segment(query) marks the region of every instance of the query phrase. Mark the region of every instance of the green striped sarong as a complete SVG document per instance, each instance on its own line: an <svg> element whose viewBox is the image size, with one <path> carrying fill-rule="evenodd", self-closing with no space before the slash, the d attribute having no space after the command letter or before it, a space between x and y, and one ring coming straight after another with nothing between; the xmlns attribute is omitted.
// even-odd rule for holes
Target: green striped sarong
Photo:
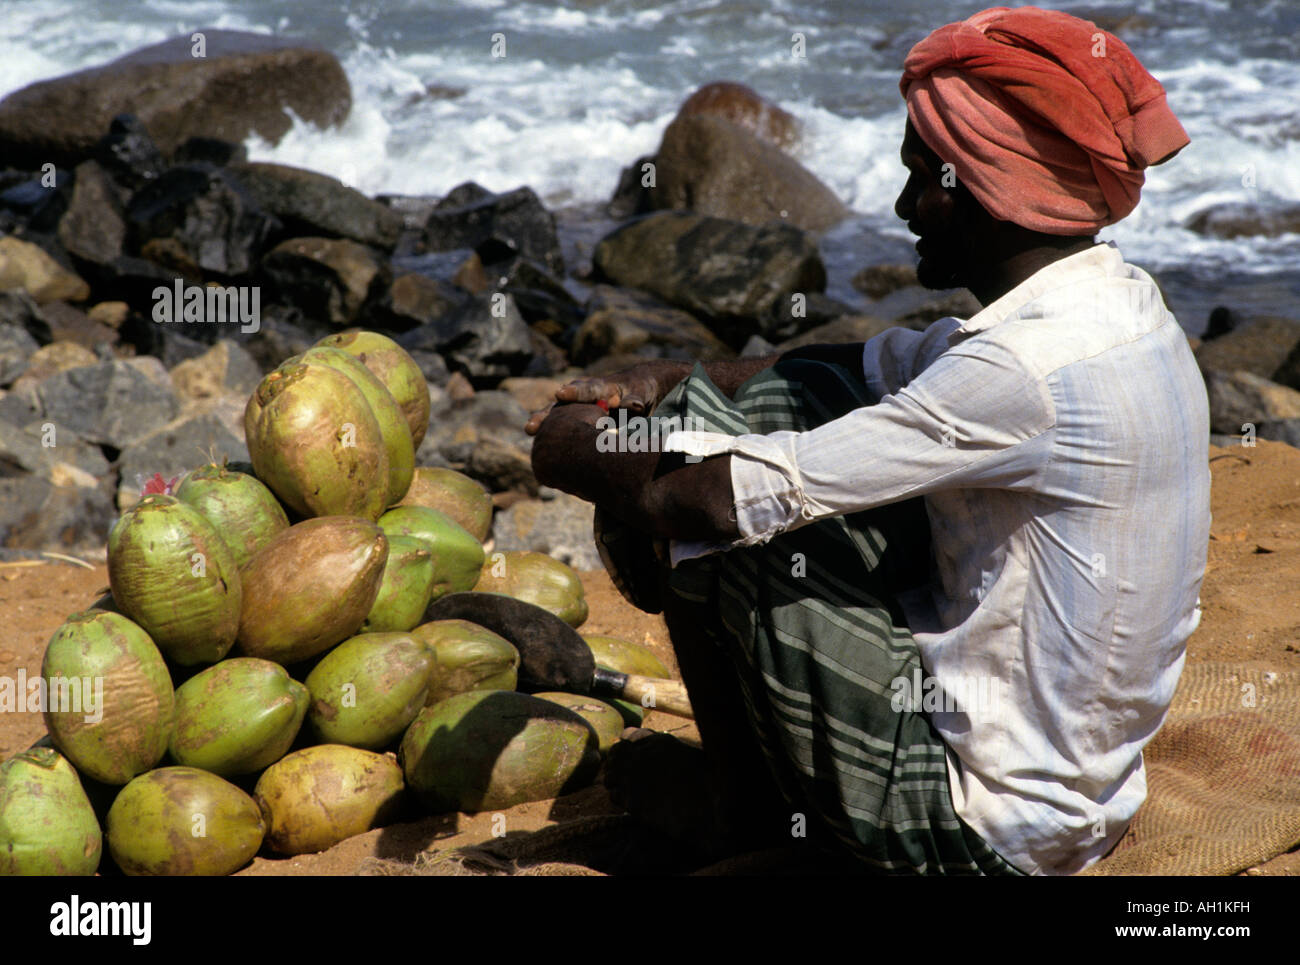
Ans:
<svg viewBox="0 0 1300 965"><path fill-rule="evenodd" d="M718 617L706 631L731 656L757 737L778 786L795 812L817 821L858 858L882 872L932 874L1020 874L955 814L950 793L944 743L923 713L892 708L896 678L911 679L921 665L919 652L892 597L889 578L894 553L885 534L904 533L898 505L824 520L775 537L767 543L682 562L672 571L670 590L693 604L708 604ZM876 400L842 366L788 359L743 384L733 402L712 383L700 365L657 406L655 416L680 419L691 429L737 434L809 429Z"/></svg>

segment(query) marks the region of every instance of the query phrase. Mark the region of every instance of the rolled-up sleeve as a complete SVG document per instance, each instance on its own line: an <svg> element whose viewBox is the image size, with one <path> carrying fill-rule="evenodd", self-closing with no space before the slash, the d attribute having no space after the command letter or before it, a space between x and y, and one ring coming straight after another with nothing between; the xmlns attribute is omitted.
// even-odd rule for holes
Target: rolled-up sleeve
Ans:
<svg viewBox="0 0 1300 965"><path fill-rule="evenodd" d="M1055 409L1046 382L1025 370L1020 362L994 341L973 339L948 350L900 390L812 430L732 437L709 433L678 433L669 438L670 446L699 456L730 452L736 515L741 538L735 545L750 545L821 518L855 512L945 489L981 487L1033 488L1049 458Z"/></svg>

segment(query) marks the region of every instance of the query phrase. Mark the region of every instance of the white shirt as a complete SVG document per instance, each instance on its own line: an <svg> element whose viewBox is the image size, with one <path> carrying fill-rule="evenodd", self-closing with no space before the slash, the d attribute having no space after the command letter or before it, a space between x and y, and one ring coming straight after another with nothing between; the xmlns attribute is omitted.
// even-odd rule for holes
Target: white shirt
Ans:
<svg viewBox="0 0 1300 965"><path fill-rule="evenodd" d="M922 332L893 328L865 343L865 380L881 400L810 431L731 437L710 433L675 432L668 443L697 456L730 451L741 546L814 521L923 495L930 517L937 572L928 591L901 602L909 618L925 669L945 694L969 695L953 709L925 709L948 747L951 792L957 813L1015 867L1029 873L1065 875L1101 858L1122 835L1147 793L1142 749L1163 723L1182 669L1186 641L1197 625L1209 534L1208 402L1188 341L1147 273L1125 263L1115 246L1103 243L1044 268L969 320L942 318ZM674 560L723 547L677 544Z"/></svg>

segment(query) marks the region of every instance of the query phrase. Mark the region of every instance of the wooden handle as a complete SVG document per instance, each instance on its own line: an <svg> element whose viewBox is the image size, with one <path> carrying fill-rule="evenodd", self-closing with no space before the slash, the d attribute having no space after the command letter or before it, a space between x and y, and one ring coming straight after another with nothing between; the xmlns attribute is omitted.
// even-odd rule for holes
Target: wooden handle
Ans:
<svg viewBox="0 0 1300 965"><path fill-rule="evenodd" d="M663 711L693 720L694 714L684 685L676 680L654 678L608 671L602 668L597 668L592 687L593 695L605 694L638 703L644 708Z"/></svg>

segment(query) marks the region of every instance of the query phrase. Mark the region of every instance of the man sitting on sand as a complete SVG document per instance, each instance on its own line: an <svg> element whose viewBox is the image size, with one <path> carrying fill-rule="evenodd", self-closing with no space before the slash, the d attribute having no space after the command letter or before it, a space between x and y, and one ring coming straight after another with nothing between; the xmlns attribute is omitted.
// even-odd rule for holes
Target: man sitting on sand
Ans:
<svg viewBox="0 0 1300 965"><path fill-rule="evenodd" d="M1187 340L1150 277L1094 235L1135 208L1147 166L1165 161L1189 142L1159 86L1120 40L1075 17L1031 8L995 8L934 32L907 55L901 87L909 111L901 158L911 175L894 209L918 236L918 280L928 288L968 287L985 307L971 319L942 318L922 332L893 328L863 344L807 347L778 357L695 366L663 361L562 387L555 406L530 420L538 480L595 502L622 538L672 541L658 594L698 720L702 753L661 734L626 745L608 767L613 795L650 824L692 840L706 857L804 840L886 872L1067 874L1098 860L1118 841L1147 794L1142 749L1163 723L1183 665L1185 642L1196 626L1209 535L1208 402ZM682 419L692 429L668 440L681 454L614 452L598 444L602 403Z"/></svg>

